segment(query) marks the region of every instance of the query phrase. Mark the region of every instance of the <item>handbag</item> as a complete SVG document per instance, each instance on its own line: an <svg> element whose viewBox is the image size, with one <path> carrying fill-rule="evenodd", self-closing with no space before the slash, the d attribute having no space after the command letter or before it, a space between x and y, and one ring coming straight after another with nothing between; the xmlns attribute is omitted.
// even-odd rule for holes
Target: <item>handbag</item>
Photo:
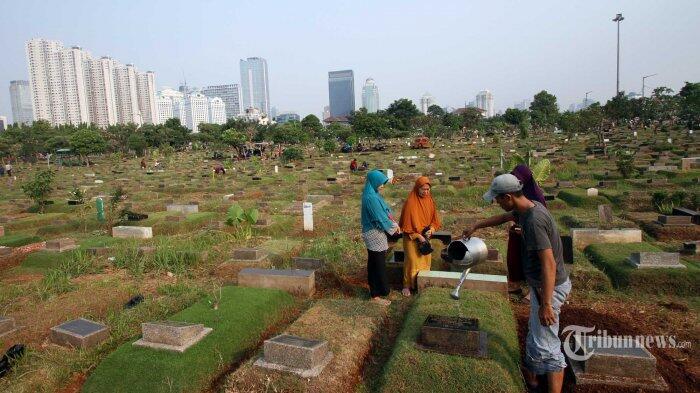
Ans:
<svg viewBox="0 0 700 393"><path fill-rule="evenodd" d="M419 251L421 255L430 255L434 251L428 237L426 235L427 231L431 228L428 225L422 232L422 234L426 240L422 242L416 238L416 242L418 243L418 251Z"/></svg>

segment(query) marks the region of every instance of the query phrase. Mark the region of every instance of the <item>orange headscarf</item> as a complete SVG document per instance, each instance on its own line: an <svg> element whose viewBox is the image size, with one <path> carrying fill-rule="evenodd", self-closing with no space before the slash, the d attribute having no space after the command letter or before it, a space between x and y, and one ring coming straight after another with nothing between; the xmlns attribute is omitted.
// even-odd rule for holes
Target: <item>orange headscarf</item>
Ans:
<svg viewBox="0 0 700 393"><path fill-rule="evenodd" d="M405 234L417 233L421 233L425 227L430 226L437 231L441 225L437 213L434 201L430 193L423 197L419 197L419 189L426 184L430 184L428 177L422 176L417 179L413 189L410 193L403 207L399 223L401 229Z"/></svg>

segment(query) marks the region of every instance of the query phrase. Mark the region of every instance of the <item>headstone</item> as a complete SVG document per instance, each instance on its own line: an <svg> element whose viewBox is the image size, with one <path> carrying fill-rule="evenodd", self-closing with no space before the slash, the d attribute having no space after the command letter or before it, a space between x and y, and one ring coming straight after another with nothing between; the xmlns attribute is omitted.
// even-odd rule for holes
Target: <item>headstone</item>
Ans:
<svg viewBox="0 0 700 393"><path fill-rule="evenodd" d="M560 237L562 242L564 262L569 264L574 263L573 246L572 237L568 235L561 235Z"/></svg>
<svg viewBox="0 0 700 393"><path fill-rule="evenodd" d="M153 237L152 227L123 226L117 226L112 228L112 236L116 238L125 238L144 239L148 239Z"/></svg>
<svg viewBox="0 0 700 393"><path fill-rule="evenodd" d="M0 316L0 338L1 338L14 332L19 329L16 325L14 319L10 317Z"/></svg>
<svg viewBox="0 0 700 393"><path fill-rule="evenodd" d="M691 216L681 215L677 216L673 215L659 215L657 221L657 222L663 226L689 226L693 225Z"/></svg>
<svg viewBox="0 0 700 393"><path fill-rule="evenodd" d="M488 249L487 252L487 261L499 261L500 259L499 250L497 249Z"/></svg>
<svg viewBox="0 0 700 393"><path fill-rule="evenodd" d="M642 243L642 231L638 229L613 229L605 230L593 228L576 228L571 230L571 234L574 247L582 249L591 244L598 243Z"/></svg>
<svg viewBox="0 0 700 393"><path fill-rule="evenodd" d="M62 252L75 249L78 246L75 244L75 240L67 238L63 238L61 239L57 239L46 241L46 245L45 248L47 251Z"/></svg>
<svg viewBox="0 0 700 393"><path fill-rule="evenodd" d="M311 270L319 270L325 266L325 261L322 259L313 258L305 257L293 257L292 260L292 266L294 269Z"/></svg>
<svg viewBox="0 0 700 393"><path fill-rule="evenodd" d="M263 250L259 249L251 248L240 248L233 251L232 259L235 261L247 261L258 262L263 260L267 258L267 254Z"/></svg>
<svg viewBox="0 0 700 393"><path fill-rule="evenodd" d="M311 270L281 269L267 269L245 268L238 273L238 285L245 287L272 288L279 289L295 294L310 296L315 292L315 272Z"/></svg>
<svg viewBox="0 0 700 393"><path fill-rule="evenodd" d="M186 217L182 215L173 215L169 216L166 216L166 221L169 222L182 222L186 220Z"/></svg>
<svg viewBox="0 0 700 393"><path fill-rule="evenodd" d="M79 318L51 328L50 335L51 341L62 346L70 346L83 349L95 346L106 340L109 336L109 327L96 322L82 318Z"/></svg>
<svg viewBox="0 0 700 393"><path fill-rule="evenodd" d="M233 201L235 199L235 195L233 194L227 194L223 196L223 201Z"/></svg>
<svg viewBox="0 0 700 393"><path fill-rule="evenodd" d="M327 341L308 339L286 334L281 334L264 342L263 356L254 363L257 366L265 368L288 372L296 374L304 378L311 378L319 375L332 358L332 354Z"/></svg>
<svg viewBox="0 0 700 393"><path fill-rule="evenodd" d="M110 248L108 247L91 247L86 250L89 255L98 256L102 256L106 255L110 252Z"/></svg>
<svg viewBox="0 0 700 393"><path fill-rule="evenodd" d="M599 220L600 224L606 226L612 224L613 220L612 208L611 205L605 204L603 205L598 205L598 210Z"/></svg>
<svg viewBox="0 0 700 393"><path fill-rule="evenodd" d="M507 281L506 276L482 274L473 273L469 273L466 277L461 289L464 290L479 290L503 293L507 293ZM417 276L417 285L419 290L429 287L441 287L454 288L458 283L461 276L461 272L429 271L420 271Z"/></svg>
<svg viewBox="0 0 700 393"><path fill-rule="evenodd" d="M13 251L13 249L12 247L0 246L0 257L11 255Z"/></svg>
<svg viewBox="0 0 700 393"><path fill-rule="evenodd" d="M314 231L313 218L313 204L309 202L304 202L302 207L303 213L303 221L304 231Z"/></svg>
<svg viewBox="0 0 700 393"><path fill-rule="evenodd" d="M587 191L587 196L590 197L594 197L598 196L598 189L596 188L588 188Z"/></svg>
<svg viewBox="0 0 700 393"><path fill-rule="evenodd" d="M200 207L196 204L170 204L166 205L166 211L171 212L175 212L183 214L197 213L199 208Z"/></svg>
<svg viewBox="0 0 700 393"><path fill-rule="evenodd" d="M691 221L693 224L700 225L700 212L693 210L685 208L680 208L674 207L672 213L675 216L689 216L691 217Z"/></svg>
<svg viewBox="0 0 700 393"><path fill-rule="evenodd" d="M674 252L635 252L630 255L628 261L635 267L639 269L644 268L686 268L686 266L680 263L679 254Z"/></svg>
<svg viewBox="0 0 700 393"><path fill-rule="evenodd" d="M173 351L181 353L200 341L214 329L208 328L201 324L176 321L158 321L156 322L142 323L142 338L132 344L138 346Z"/></svg>
<svg viewBox="0 0 700 393"><path fill-rule="evenodd" d="M420 343L420 348L443 353L474 357L486 357L488 345L487 333L479 330L479 320L474 318L454 317L435 315L428 315L421 328L419 345Z"/></svg>

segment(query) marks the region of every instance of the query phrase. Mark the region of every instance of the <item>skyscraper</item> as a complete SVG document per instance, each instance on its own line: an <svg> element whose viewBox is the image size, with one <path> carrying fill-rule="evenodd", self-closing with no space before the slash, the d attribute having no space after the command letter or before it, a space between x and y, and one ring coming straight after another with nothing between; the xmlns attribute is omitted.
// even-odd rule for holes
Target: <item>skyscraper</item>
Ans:
<svg viewBox="0 0 700 393"><path fill-rule="evenodd" d="M10 82L9 88L13 122L20 124L31 124L33 120L33 116L31 94L29 82L25 80L15 80Z"/></svg>
<svg viewBox="0 0 700 393"><path fill-rule="evenodd" d="M93 58L90 53L77 46L66 49L60 42L41 39L33 39L26 43L26 49L30 79L30 88L32 99L33 115L35 120L47 120L54 125L67 124L94 123L103 128L111 124L132 122L138 124L154 122L156 117L155 94L155 77L152 72L140 73L130 64L125 66L107 57L98 60Z"/></svg>
<svg viewBox="0 0 700 393"><path fill-rule="evenodd" d="M228 85L223 85L209 86L201 90L201 93L209 98L219 97L225 105L226 110L225 119L234 118L241 115L241 98L239 86L238 84L230 84Z"/></svg>
<svg viewBox="0 0 700 393"><path fill-rule="evenodd" d="M436 101L434 97L428 93L426 93L421 97L420 104L421 111L424 115L428 113L428 109L433 105L436 105Z"/></svg>
<svg viewBox="0 0 700 393"><path fill-rule="evenodd" d="M269 114L270 106L268 76L268 69L266 60L262 58L253 57L246 60L240 60L240 65L241 85L243 108L244 110L252 107L257 109L266 114Z"/></svg>
<svg viewBox="0 0 700 393"><path fill-rule="evenodd" d="M379 99L379 92L374 80L372 78L368 78L365 83L363 87L362 94L362 98L363 106L367 111L369 113L376 113L379 109L380 104Z"/></svg>
<svg viewBox="0 0 700 393"><path fill-rule="evenodd" d="M1 132L6 130L8 125L7 118L6 116L0 116L0 132Z"/></svg>
<svg viewBox="0 0 700 393"><path fill-rule="evenodd" d="M184 103L186 119L186 126L191 129L193 133L199 133L198 126L202 123L207 123L210 121L209 112L209 101L207 97L200 93L193 93L185 97Z"/></svg>
<svg viewBox="0 0 700 393"><path fill-rule="evenodd" d="M173 111L173 100L169 97L159 94L156 98L158 118L157 124L163 124L169 119L175 117Z"/></svg>
<svg viewBox="0 0 700 393"><path fill-rule="evenodd" d="M347 117L355 111L354 75L353 70L343 70L341 71L332 71L328 73L329 81L329 95L330 113L331 117L337 117L342 116Z"/></svg>
<svg viewBox="0 0 700 393"><path fill-rule="evenodd" d="M222 99L218 97L213 98L209 99L209 113L210 117L209 122L215 124L224 124L226 121L226 113L225 104Z"/></svg>
<svg viewBox="0 0 700 393"><path fill-rule="evenodd" d="M483 90L477 94L476 99L476 107L484 111L484 116L488 118L495 116L494 98L492 93L488 90Z"/></svg>

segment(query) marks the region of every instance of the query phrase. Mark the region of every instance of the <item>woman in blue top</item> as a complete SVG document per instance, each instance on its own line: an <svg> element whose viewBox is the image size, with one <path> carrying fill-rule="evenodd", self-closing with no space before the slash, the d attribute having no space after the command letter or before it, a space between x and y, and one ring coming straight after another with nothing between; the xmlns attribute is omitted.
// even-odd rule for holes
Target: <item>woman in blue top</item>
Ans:
<svg viewBox="0 0 700 393"><path fill-rule="evenodd" d="M384 186L389 180L380 170L373 170L367 173L365 186L362 196L361 218L362 230L362 237L368 251L368 259L367 268L371 299L383 305L389 305L391 301L380 297L389 295L385 267L386 252L388 248L387 234L400 234L399 226L393 218L391 210L380 194Z"/></svg>

